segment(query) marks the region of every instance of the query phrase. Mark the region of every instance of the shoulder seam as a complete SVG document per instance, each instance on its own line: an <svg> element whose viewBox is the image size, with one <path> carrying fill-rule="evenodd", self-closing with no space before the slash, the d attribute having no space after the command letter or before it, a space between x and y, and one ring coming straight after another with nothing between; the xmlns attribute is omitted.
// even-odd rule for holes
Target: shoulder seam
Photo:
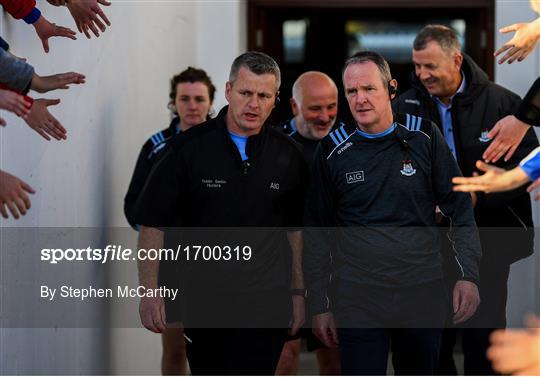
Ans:
<svg viewBox="0 0 540 377"><path fill-rule="evenodd" d="M337 149L343 144L353 135L354 135L354 131L349 135L344 131L345 125L344 125L333 131L328 135L331 139L336 145L332 151L330 152L326 158L328 160L336 150ZM341 141L336 140L336 136L339 136L338 137Z"/></svg>
<svg viewBox="0 0 540 377"><path fill-rule="evenodd" d="M402 124L398 123L401 126L412 132L419 132L425 135L427 138L431 140L431 136L421 130L421 125L423 120L424 119L419 116L412 115L407 113L406 116L406 124L404 127Z"/></svg>

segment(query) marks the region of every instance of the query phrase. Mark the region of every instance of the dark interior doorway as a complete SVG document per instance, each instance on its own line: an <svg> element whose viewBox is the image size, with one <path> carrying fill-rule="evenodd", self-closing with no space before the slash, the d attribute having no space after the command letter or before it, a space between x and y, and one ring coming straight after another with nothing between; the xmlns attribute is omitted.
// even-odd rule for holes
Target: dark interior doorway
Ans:
<svg viewBox="0 0 540 377"><path fill-rule="evenodd" d="M288 0L250 0L248 7L248 49L266 52L277 60L282 70L281 102L273 113L271 121L275 123L292 117L289 101L292 85L300 74L309 70L318 70L329 74L340 88L339 115L342 120L349 120L350 116L343 94L341 80L341 70L344 60L360 49L372 49L384 55L390 63L393 75L398 80L400 93L409 88L409 75L412 69L411 54L412 39L425 24L436 23L452 26L461 37L464 49L488 74L493 79L494 65L492 56L494 45L494 0L420 0L402 1L390 0L364 1L324 0L320 1Z"/></svg>

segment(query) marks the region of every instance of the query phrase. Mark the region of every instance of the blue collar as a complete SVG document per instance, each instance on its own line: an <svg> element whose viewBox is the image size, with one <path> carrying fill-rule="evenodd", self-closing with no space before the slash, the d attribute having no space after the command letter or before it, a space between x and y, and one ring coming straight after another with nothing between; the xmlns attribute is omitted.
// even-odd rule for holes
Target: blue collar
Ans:
<svg viewBox="0 0 540 377"><path fill-rule="evenodd" d="M362 136L369 139L381 138L393 132L397 126L395 122L387 129L379 133L367 133L363 131L358 128L357 129L356 131Z"/></svg>

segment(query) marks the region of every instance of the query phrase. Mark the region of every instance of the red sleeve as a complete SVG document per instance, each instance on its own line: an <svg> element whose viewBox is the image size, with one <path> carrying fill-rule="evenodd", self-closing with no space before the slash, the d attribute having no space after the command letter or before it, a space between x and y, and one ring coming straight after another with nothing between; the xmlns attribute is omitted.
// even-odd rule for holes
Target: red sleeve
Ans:
<svg viewBox="0 0 540 377"><path fill-rule="evenodd" d="M7 90L18 94L24 97L25 100L30 103L30 107L31 107L34 101L34 99L17 91L12 89L6 85L0 83L0 89L5 90Z"/></svg>
<svg viewBox="0 0 540 377"><path fill-rule="evenodd" d="M36 0L0 0L0 3L9 14L16 19L21 19L29 15L32 10L36 5Z"/></svg>

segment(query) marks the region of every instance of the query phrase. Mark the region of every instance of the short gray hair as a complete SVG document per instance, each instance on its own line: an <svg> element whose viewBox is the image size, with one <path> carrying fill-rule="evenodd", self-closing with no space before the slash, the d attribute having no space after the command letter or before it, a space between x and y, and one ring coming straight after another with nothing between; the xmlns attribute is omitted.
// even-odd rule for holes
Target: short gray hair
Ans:
<svg viewBox="0 0 540 377"><path fill-rule="evenodd" d="M455 31L449 27L442 25L432 24L424 27L416 36L413 43L413 49L418 51L425 49L428 43L432 41L438 43L443 51L448 54L461 51L461 44Z"/></svg>
<svg viewBox="0 0 540 377"><path fill-rule="evenodd" d="M258 75L267 74L273 74L276 79L277 89L279 89L281 82L281 76L280 69L276 61L268 55L261 52L251 51L238 56L233 62L230 70L229 81L231 84L236 80L239 70L243 67Z"/></svg>
<svg viewBox="0 0 540 377"><path fill-rule="evenodd" d="M387 87L389 83L392 79L390 68L388 63L383 56L378 53L373 51L369 51L365 50L357 53L348 59L346 61L343 68L342 73L342 78L345 72L345 71L350 65L361 64L368 62L373 62L377 67L379 71L385 87Z"/></svg>

